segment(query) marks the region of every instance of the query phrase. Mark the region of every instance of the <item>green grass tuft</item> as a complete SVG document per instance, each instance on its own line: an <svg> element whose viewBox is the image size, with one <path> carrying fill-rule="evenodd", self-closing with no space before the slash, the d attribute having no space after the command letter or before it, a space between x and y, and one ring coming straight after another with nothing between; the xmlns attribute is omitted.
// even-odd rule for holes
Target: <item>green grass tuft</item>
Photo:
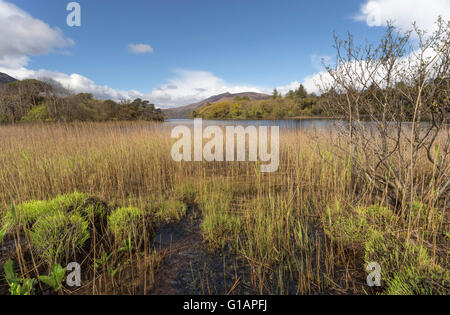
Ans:
<svg viewBox="0 0 450 315"><path fill-rule="evenodd" d="M90 233L88 228L89 224L80 214L74 213L69 214L61 212L46 215L39 219L31 231L30 234L33 245L44 259L50 264L64 260L69 261L72 254L79 251L90 237Z"/></svg>

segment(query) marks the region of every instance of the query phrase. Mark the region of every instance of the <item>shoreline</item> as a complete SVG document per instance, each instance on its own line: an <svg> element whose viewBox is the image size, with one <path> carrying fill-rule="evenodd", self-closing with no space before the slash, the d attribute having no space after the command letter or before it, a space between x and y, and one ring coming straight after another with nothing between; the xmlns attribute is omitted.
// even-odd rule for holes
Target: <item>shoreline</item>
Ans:
<svg viewBox="0 0 450 315"><path fill-rule="evenodd" d="M270 121L291 120L342 120L345 118L341 117L337 117L317 116L297 116L299 117L295 117L277 118L278 119L272 118L243 118L241 119L219 118L213 119L215 118L202 118L203 120L212 121ZM172 120L192 120L197 119L195 118L165 118L165 121ZM201 118L202 117L197 117L197 118Z"/></svg>

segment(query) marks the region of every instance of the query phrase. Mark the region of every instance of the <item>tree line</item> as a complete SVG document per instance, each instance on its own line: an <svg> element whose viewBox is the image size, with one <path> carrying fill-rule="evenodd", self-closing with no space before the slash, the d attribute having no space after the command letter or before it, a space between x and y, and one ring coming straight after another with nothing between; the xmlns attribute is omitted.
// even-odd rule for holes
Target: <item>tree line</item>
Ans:
<svg viewBox="0 0 450 315"><path fill-rule="evenodd" d="M321 103L321 97L308 93L302 84L295 90L291 90L284 96L275 89L270 99L260 100L252 100L248 97L238 97L231 100L227 100L214 103L208 103L190 114L193 118L216 119L276 119L291 118L303 116L328 116Z"/></svg>
<svg viewBox="0 0 450 315"><path fill-rule="evenodd" d="M137 120L152 121L164 121L163 112L148 101L140 99L130 100L122 100L118 102L111 100L102 100L96 99L91 93L83 93L75 94L63 88L55 82L50 80L48 82L32 79L29 79L0 85L0 123L8 123L13 124L21 122L55 122L59 121L63 122L84 121L133 121Z"/></svg>

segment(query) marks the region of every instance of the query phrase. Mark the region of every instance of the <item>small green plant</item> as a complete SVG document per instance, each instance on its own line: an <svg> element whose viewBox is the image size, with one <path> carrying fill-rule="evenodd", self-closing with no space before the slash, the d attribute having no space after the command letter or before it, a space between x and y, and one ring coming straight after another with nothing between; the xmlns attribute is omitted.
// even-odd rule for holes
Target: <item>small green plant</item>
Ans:
<svg viewBox="0 0 450 315"><path fill-rule="evenodd" d="M34 294L34 287L36 284L36 280L34 279L26 279L22 281L22 284L14 283L12 283L10 287L10 291L11 295L30 295Z"/></svg>
<svg viewBox="0 0 450 315"><path fill-rule="evenodd" d="M7 231L8 225L9 224L5 224L0 230L0 243L2 243Z"/></svg>
<svg viewBox="0 0 450 315"><path fill-rule="evenodd" d="M109 216L108 221L109 227L112 232L121 234L125 232L127 228L131 226L135 226L139 221L143 217L143 213L141 209L129 207L127 208L118 208Z"/></svg>
<svg viewBox="0 0 450 315"><path fill-rule="evenodd" d="M66 272L66 268L63 268L60 264L56 264L52 266L51 272L49 276L39 276L39 280L44 283L50 287L56 292L60 290L62 286L62 282L65 276Z"/></svg>
<svg viewBox="0 0 450 315"><path fill-rule="evenodd" d="M225 212L219 212L213 215L212 214L205 216L203 221L201 227L204 237L208 242L211 247L217 249L224 248L228 241L233 238L236 234L241 225L239 217L229 213Z"/></svg>
<svg viewBox="0 0 450 315"><path fill-rule="evenodd" d="M131 240L131 236L129 235L127 238L122 240L122 245L119 249L118 252L123 252L127 253L131 252L133 248Z"/></svg>
<svg viewBox="0 0 450 315"><path fill-rule="evenodd" d="M120 268L116 268L110 267L109 269L110 277L113 278L114 278L117 273L119 269Z"/></svg>
<svg viewBox="0 0 450 315"><path fill-rule="evenodd" d="M4 266L5 278L10 288L9 289L11 295L32 295L34 292L34 287L36 283L35 279L20 279L14 270L14 262L10 259L5 262Z"/></svg>
<svg viewBox="0 0 450 315"><path fill-rule="evenodd" d="M17 277L17 275L14 270L14 262L10 259L6 261L4 265L5 278L8 283L8 284L17 283L21 281L21 279Z"/></svg>
<svg viewBox="0 0 450 315"><path fill-rule="evenodd" d="M106 266L113 253L112 251L110 254L105 253L107 252L102 252L102 254L101 258L95 258L94 262L94 266L95 270L97 270L101 267Z"/></svg>

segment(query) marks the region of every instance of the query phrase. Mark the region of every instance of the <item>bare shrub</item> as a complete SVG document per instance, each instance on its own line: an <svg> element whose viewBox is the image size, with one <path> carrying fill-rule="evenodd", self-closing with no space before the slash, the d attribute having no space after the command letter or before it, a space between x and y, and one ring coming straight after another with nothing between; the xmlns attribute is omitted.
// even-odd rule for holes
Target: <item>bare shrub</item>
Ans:
<svg viewBox="0 0 450 315"><path fill-rule="evenodd" d="M450 187L450 165L449 161L450 147L450 132L449 128L450 110L449 94L450 90L449 68L450 64L450 22L438 19L435 33L428 34L414 26L412 31L400 33L389 23L386 33L377 45L369 44L357 46L351 34L345 41L335 36L335 47L337 51L336 65L327 66L328 76L323 76L320 84L327 108L332 114L344 116L346 121L339 129L344 141L338 145L344 154L350 157L354 175L362 178L372 186L379 197L397 209L404 211L410 209L417 199L431 206L448 202L447 194ZM419 175L418 166L430 169L428 178Z"/></svg>

